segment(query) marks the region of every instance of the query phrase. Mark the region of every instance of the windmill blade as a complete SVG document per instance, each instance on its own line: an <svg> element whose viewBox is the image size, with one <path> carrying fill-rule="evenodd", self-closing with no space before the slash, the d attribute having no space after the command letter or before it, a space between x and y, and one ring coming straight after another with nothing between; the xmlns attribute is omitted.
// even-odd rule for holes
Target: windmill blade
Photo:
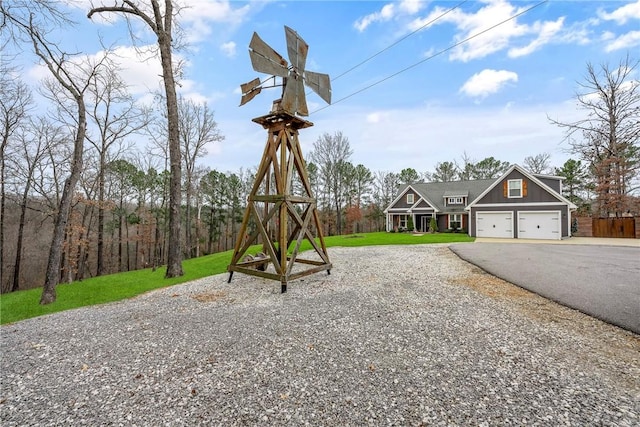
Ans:
<svg viewBox="0 0 640 427"><path fill-rule="evenodd" d="M309 115L307 107L306 99L302 77L291 73L286 82L282 99L281 104L284 110L290 113L302 116L307 116Z"/></svg>
<svg viewBox="0 0 640 427"><path fill-rule="evenodd" d="M256 71L281 77L286 77L288 74L288 68L287 61L260 38L257 33L254 33L249 46L249 53L253 68Z"/></svg>
<svg viewBox="0 0 640 427"><path fill-rule="evenodd" d="M242 96L240 106L241 106L252 100L254 97L260 93L262 89L261 82L259 78L255 78L255 79L247 83L241 84L241 90Z"/></svg>
<svg viewBox="0 0 640 427"><path fill-rule="evenodd" d="M262 88L258 87L246 94L242 95L240 106L244 105L245 104L250 101L261 92Z"/></svg>
<svg viewBox="0 0 640 427"><path fill-rule="evenodd" d="M331 91L330 78L328 74L319 73L308 71L304 71L304 83L323 99L323 100L329 104L331 104Z"/></svg>
<svg viewBox="0 0 640 427"><path fill-rule="evenodd" d="M259 78L256 78L251 81L243 84L241 84L241 92L242 94L246 94L252 91L257 88L261 85L261 82Z"/></svg>
<svg viewBox="0 0 640 427"><path fill-rule="evenodd" d="M304 70L309 47L307 43L298 35L296 31L287 26L285 26L286 41L289 60L294 69L301 74Z"/></svg>

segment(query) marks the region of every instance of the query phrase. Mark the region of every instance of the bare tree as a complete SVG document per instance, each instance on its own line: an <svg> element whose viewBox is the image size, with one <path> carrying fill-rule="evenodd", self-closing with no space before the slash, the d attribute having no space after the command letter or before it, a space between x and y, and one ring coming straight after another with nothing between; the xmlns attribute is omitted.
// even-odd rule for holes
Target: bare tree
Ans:
<svg viewBox="0 0 640 427"><path fill-rule="evenodd" d="M524 158L523 165L526 169L533 173L537 174L541 174L546 173L550 170L550 161L551 155L548 153L541 153L534 156L528 156Z"/></svg>
<svg viewBox="0 0 640 427"><path fill-rule="evenodd" d="M118 157L111 150L115 147L121 147L124 140L145 127L149 122L149 110L138 106L128 91L127 86L111 62L90 80L88 91L88 99L93 107L88 111L88 115L96 128L96 133L87 132L87 139L97 152L98 156L98 163L97 168L98 182L97 265L97 275L105 274L104 251L105 201L105 174L108 163Z"/></svg>
<svg viewBox="0 0 640 427"><path fill-rule="evenodd" d="M586 118L569 123L549 118L552 123L566 130L565 139L571 147L571 151L582 158L595 178L599 215L606 217L611 215L620 216L629 208L631 194L639 188L636 187L640 171L640 146L638 142L640 135L640 82L633 78L640 62L627 56L614 67L604 63L597 67L587 62L587 71L583 82L579 83L581 90L576 95L579 108L586 111Z"/></svg>
<svg viewBox="0 0 640 427"><path fill-rule="evenodd" d="M319 177L328 194L336 214L336 230L337 234L341 234L342 230L342 210L345 196L344 187L344 182L347 177L347 163L349 162L352 152L348 139L340 132L335 132L333 136L326 132L318 138L314 143L310 158L318 167Z"/></svg>
<svg viewBox="0 0 640 427"><path fill-rule="evenodd" d="M60 25L64 16L53 7L56 3L43 0L24 4L20 2L10 7L4 7L0 2L0 12L5 23L13 28L13 34L30 44L35 54L47 68L51 75L60 86L61 90L73 100L75 126L74 149L71 164L71 172L65 182L55 222L52 243L49 254L45 281L40 303L46 305L56 300L55 288L59 282L59 271L61 263L63 242L73 196L83 165L83 153L87 122L84 97L90 76L94 74L102 62L76 61L69 60L71 56L60 47L47 39L48 32L52 25ZM40 5L44 5L50 13L44 15L38 14ZM66 24L71 24L67 19Z"/></svg>
<svg viewBox="0 0 640 427"><path fill-rule="evenodd" d="M17 151L20 161L15 162L14 168L23 186L20 204L20 217L18 225L17 245L14 263L14 271L11 292L19 290L20 277L22 265L22 257L26 214L34 176L38 167L46 168L48 152L55 149L66 137L65 132L58 126L43 118L37 118L29 123L18 136L19 144Z"/></svg>
<svg viewBox="0 0 640 427"><path fill-rule="evenodd" d="M197 159L207 154L206 146L222 140L224 136L220 134L213 113L208 107L206 103L199 104L191 100L180 97L178 101L180 132L180 143L184 168L184 174L186 190L185 233L186 237L185 247L188 258L197 255L192 234L192 204L195 193L195 188L199 179L197 175Z"/></svg>
<svg viewBox="0 0 640 427"><path fill-rule="evenodd" d="M169 278L183 275L181 243L181 224L180 219L181 197L181 170L182 166L179 133L179 121L178 104L172 55L173 4L173 0L163 0L164 11L158 0L149 0L147 5L140 0L116 0L115 5L96 7L92 8L87 15L89 19L96 13L119 13L140 19L152 30L156 37L162 66L167 113L167 123L170 158L170 175L169 228L169 240L167 266L165 277ZM147 6L150 5L151 11Z"/></svg>
<svg viewBox="0 0 640 427"><path fill-rule="evenodd" d="M376 222L378 230L383 229L385 215L383 211L390 204L398 190L400 183L398 174L385 171L379 171L374 174L373 189L373 199L375 206L375 208L372 214L373 218L372 219Z"/></svg>
<svg viewBox="0 0 640 427"><path fill-rule="evenodd" d="M4 289L5 239L5 217L6 197L5 182L6 178L5 169L5 163L7 156L7 148L10 139L22 121L27 117L29 109L33 102L31 92L24 82L15 75L15 71L8 66L8 62L4 59L0 59L0 170L0 289Z"/></svg>
<svg viewBox="0 0 640 427"><path fill-rule="evenodd" d="M469 155L465 151L461 157L461 161L462 165L459 165L456 160L454 163L457 171L458 179L461 181L467 181L472 179L472 177L474 166L474 162Z"/></svg>

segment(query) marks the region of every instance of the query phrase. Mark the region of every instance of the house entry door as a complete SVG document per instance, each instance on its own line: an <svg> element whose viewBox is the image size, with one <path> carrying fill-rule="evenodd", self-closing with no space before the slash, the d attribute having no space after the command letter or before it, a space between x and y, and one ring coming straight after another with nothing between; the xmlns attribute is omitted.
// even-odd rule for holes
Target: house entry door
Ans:
<svg viewBox="0 0 640 427"><path fill-rule="evenodd" d="M421 217L421 232L426 232L428 227L428 218L426 215Z"/></svg>

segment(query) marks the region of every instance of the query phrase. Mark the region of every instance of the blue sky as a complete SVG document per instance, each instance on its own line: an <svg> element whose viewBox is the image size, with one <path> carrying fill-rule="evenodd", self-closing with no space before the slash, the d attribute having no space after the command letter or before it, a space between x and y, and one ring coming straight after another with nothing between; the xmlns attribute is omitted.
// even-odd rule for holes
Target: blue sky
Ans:
<svg viewBox="0 0 640 427"><path fill-rule="evenodd" d="M570 155L562 143L563 131L549 123L547 116L570 122L586 114L576 108L574 96L584 75L587 62L616 64L628 53L637 60L640 49L640 1L532 1L510 0L459 1L250 1L179 0L185 7L178 18L189 46L178 54L185 64L180 91L186 97L208 102L226 139L209 147L201 164L224 172L258 165L267 135L251 118L267 114L273 100L280 97L280 89L265 90L246 106L239 107L240 96L239 85L261 75L252 70L247 47L254 31L277 51L286 56L284 25L294 28L310 46L306 69L331 75L333 104L327 107L317 95L308 95L309 119L316 125L299 133L305 155L320 134L341 131L351 143L354 164L361 163L373 171L395 171L410 167L420 172L431 171L437 162L459 160L464 152L477 161L489 156L520 165L526 156L549 152L553 166L560 166ZM85 19L90 0L67 0L79 26L58 35L67 47L93 55L101 50L99 39L116 50L133 93L143 102L150 99L147 91L159 88L160 64L154 59L142 61L132 48L126 25L120 17ZM142 25L133 25L142 45L154 42ZM410 34L407 38L341 77L334 78ZM27 64L27 75L33 80L47 73L41 69ZM360 93L355 93L408 67L413 67ZM480 35L473 36L524 11L522 15ZM451 46L470 37L474 38L456 47ZM437 20L446 10L454 9Z"/></svg>

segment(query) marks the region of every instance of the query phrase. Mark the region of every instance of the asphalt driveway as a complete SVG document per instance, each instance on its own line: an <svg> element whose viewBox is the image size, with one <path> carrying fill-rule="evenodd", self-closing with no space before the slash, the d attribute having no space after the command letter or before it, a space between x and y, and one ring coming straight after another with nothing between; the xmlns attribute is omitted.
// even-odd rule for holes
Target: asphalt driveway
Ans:
<svg viewBox="0 0 640 427"><path fill-rule="evenodd" d="M477 243L451 245L451 250L463 259L502 279L564 305L578 310L612 324L640 334L640 248L624 246L554 244L536 243Z"/></svg>

